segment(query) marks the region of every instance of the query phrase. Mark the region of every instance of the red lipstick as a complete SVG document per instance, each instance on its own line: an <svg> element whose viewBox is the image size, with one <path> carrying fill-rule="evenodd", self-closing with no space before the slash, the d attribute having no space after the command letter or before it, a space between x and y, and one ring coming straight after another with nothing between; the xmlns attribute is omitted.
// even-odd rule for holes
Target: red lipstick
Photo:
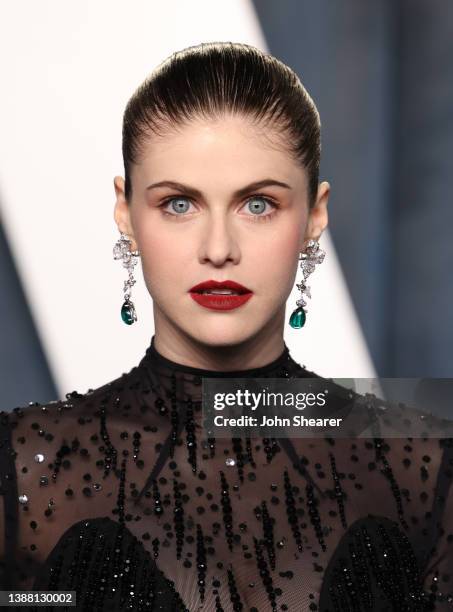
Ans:
<svg viewBox="0 0 453 612"><path fill-rule="evenodd" d="M253 295L252 291L236 282L229 280L219 282L214 280L210 280L196 285L189 290L190 295L195 302L204 307L215 310L232 310L246 303Z"/></svg>

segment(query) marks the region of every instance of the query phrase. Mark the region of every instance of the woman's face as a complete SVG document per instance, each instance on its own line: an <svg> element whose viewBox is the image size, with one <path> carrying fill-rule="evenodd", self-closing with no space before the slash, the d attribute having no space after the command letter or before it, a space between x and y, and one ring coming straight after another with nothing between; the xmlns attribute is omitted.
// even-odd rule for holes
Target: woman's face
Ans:
<svg viewBox="0 0 453 612"><path fill-rule="evenodd" d="M146 143L140 162L133 166L131 174L132 196L128 203L124 198L124 179L115 177L116 198L115 217L119 229L133 239L132 248L140 251L145 283L153 300L156 331L182 332L196 341L211 346L225 346L241 343L260 333L282 333L285 317L285 305L294 283L299 254L310 237L318 238L327 223L326 211L328 183L320 184L317 205L309 217L306 171L294 161L267 129L266 136L246 118L241 116L227 116L221 120L197 119L163 137L152 136ZM248 299L238 306L239 298L204 298L190 289L208 280L237 282L249 290Z"/></svg>

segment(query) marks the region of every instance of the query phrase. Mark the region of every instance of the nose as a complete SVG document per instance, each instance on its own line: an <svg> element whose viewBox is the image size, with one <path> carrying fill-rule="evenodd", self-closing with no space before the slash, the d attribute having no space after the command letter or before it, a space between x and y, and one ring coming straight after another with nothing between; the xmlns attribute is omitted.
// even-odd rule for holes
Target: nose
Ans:
<svg viewBox="0 0 453 612"><path fill-rule="evenodd" d="M232 221L224 211L213 211L209 216L203 229L203 234L200 241L199 254L199 259L201 263L211 263L217 267L224 265L228 261L237 264L240 259L240 251L239 246L234 236L233 228L231 227Z"/></svg>

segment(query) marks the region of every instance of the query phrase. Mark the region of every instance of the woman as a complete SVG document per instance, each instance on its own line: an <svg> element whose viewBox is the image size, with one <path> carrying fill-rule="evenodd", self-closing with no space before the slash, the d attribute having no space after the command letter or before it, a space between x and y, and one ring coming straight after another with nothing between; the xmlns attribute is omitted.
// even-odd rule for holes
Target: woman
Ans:
<svg viewBox="0 0 453 612"><path fill-rule="evenodd" d="M244 44L204 44L175 54L158 67L133 95L124 114L123 143L125 178L115 177L115 220L121 235L114 252L128 271L121 317L130 325L138 318L131 298L134 265L140 256L145 282L153 301L155 333L143 359L129 372L93 391L68 393L64 400L1 413L2 492L4 501L3 589L76 591L78 610L294 610L400 610L453 609L452 447L434 421L425 437L385 440L381 434L388 421L378 418L379 434L365 439L208 437L201 421L201 379L252 378L317 378L294 360L283 340L286 301L291 291L299 258L303 258L304 280L298 288L307 296L306 278L323 259L317 243L327 224L328 182L319 183L320 127L317 109L295 74L278 60ZM289 322L300 328L306 319L303 296ZM338 410L348 404L340 388L325 380L335 395ZM401 409L400 419L408 417L408 409ZM378 414L375 400L367 407Z"/></svg>

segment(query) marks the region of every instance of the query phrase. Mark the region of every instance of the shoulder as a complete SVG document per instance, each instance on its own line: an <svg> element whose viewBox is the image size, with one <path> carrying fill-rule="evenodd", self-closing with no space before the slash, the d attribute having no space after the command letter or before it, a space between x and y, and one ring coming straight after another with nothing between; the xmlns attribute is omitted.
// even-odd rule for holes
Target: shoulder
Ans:
<svg viewBox="0 0 453 612"><path fill-rule="evenodd" d="M36 402L0 413L0 479L3 485L1 491L4 498L6 523L9 531L17 542L19 550L41 562L46 558L58 538L75 522L87 516L110 515L116 501L118 487L112 448L120 459L130 441L121 436L126 426L120 410L115 410L115 403L125 405L131 398L133 380L127 375L123 375L95 389L82 393L71 391L64 399L42 403Z"/></svg>
<svg viewBox="0 0 453 612"><path fill-rule="evenodd" d="M84 464L91 464L103 471L103 467L111 458L112 454L119 456L126 445L130 445L131 433L140 428L145 428L145 433L153 434L158 416L151 393L147 395L142 378L138 374L137 367L96 388L83 393L76 391L68 392L63 399L43 403L35 402L0 413L0 453L9 460L10 468L13 460L19 488L27 488L31 481L38 482L43 473L49 473L55 481L58 473L69 472L77 465L82 469Z"/></svg>
<svg viewBox="0 0 453 612"><path fill-rule="evenodd" d="M402 465L405 472L416 468L421 486L428 481L435 481L436 477L440 470L445 470L448 464L453 465L453 421L436 414L436 407L432 406L432 411L419 409L401 402L385 402L373 396L365 396L364 400L372 409L380 438L384 440L382 447L386 454L391 457L397 466Z"/></svg>
<svg viewBox="0 0 453 612"><path fill-rule="evenodd" d="M58 479L57 474L70 469L76 460L79 465L102 457L102 424L108 424L114 438L119 438L120 423L116 423L115 411L112 407L118 399L122 403L127 394L130 376L125 374L95 389L90 389L85 393L74 391L67 393L64 399L50 401L45 403L33 402L9 411L0 411L0 468L2 481L6 478L14 481L14 488L20 493L36 486L40 487Z"/></svg>
<svg viewBox="0 0 453 612"><path fill-rule="evenodd" d="M75 427L85 419L93 418L94 414L93 408L101 403L103 396L111 393L114 388L116 380L95 390L90 390L84 394L74 391L66 394L65 399L48 401L44 403L34 402L15 408L9 412L4 410L0 412L0 430L4 438L9 437L16 451L26 444L29 448L36 443L41 446L46 445L52 445L56 438L56 433L61 434L65 432L75 432Z"/></svg>
<svg viewBox="0 0 453 612"><path fill-rule="evenodd" d="M383 401L371 394L344 394L344 388L339 387L330 380L326 380L331 394L338 400L330 403L331 416L340 415L343 419L342 424L326 433L321 430L312 437L313 428L307 433L301 432L300 437L294 437L284 445L294 448L292 458L294 463L302 461L306 471L311 471L316 480L318 472L322 478L318 483L320 487L334 483L338 473L344 486L354 490L354 494L361 495L368 490L387 490L406 500L412 499L411 507L427 511L438 501L446 500L449 494L453 504L451 483L453 479L453 422L428 412L424 412L402 403L395 404ZM317 463L311 460L311 455L318 459Z"/></svg>
<svg viewBox="0 0 453 612"><path fill-rule="evenodd" d="M88 389L84 394L75 390L65 394L65 398L41 403L36 401L15 408L10 411L0 410L0 435L5 438L11 437L17 450L27 442L27 446L38 440L39 444L52 444L56 438L65 434L72 436L81 430L82 425L92 422L102 417L103 412L110 408L109 416L113 417L114 413L111 407L130 399L131 391L135 383L132 371L93 389Z"/></svg>

